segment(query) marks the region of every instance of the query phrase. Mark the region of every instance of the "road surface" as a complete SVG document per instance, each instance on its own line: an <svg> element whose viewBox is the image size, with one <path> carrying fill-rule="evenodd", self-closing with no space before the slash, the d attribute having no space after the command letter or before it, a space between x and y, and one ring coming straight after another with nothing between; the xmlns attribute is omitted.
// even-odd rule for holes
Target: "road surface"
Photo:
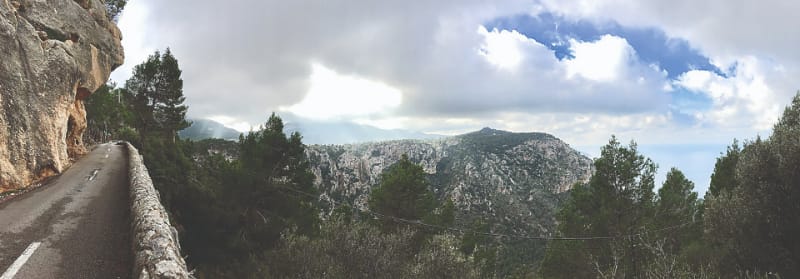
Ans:
<svg viewBox="0 0 800 279"><path fill-rule="evenodd" d="M0 204L0 268L0 279L15 278L130 278L132 266L128 180L127 155L123 145L101 144L59 176L50 180L42 187Z"/></svg>

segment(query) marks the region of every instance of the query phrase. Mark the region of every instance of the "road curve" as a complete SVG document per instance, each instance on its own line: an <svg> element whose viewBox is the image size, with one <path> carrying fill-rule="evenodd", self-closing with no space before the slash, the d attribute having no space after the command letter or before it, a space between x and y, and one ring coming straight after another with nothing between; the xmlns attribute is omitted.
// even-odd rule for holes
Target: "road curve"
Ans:
<svg viewBox="0 0 800 279"><path fill-rule="evenodd" d="M131 250L128 169L127 153L124 145L101 144L63 173L42 187L0 204L0 272L3 279L14 269L18 270L13 278L130 278L132 268L132 254ZM30 257L20 265L27 249Z"/></svg>

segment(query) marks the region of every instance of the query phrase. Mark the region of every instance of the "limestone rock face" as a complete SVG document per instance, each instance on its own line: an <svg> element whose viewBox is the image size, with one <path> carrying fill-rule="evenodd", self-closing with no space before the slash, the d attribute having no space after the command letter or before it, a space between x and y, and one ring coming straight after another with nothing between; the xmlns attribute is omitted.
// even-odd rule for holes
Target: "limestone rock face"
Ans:
<svg viewBox="0 0 800 279"><path fill-rule="evenodd" d="M116 25L107 18L104 4L97 0L0 0L0 191L26 186L38 179L62 172L72 160L86 152L81 139L86 126L86 115L83 100L107 81L111 71L123 63L124 56L121 44L121 34Z"/></svg>
<svg viewBox="0 0 800 279"><path fill-rule="evenodd" d="M497 225L497 229L506 233L525 234L544 234L552 232L555 227L555 212L564 192L570 189L575 182L588 182L593 172L593 161L559 139L545 133L514 133L486 128L480 131L457 136L433 140L404 140L346 145L312 145L307 147L306 152L312 171L316 177L314 184L321 194L321 198L351 204L358 208L366 209L369 195L373 188L379 185L381 173L399 160L403 154L424 169L436 197L441 201L449 199L453 201L463 222L466 226L471 219L479 218ZM328 212L334 208L322 208Z"/></svg>

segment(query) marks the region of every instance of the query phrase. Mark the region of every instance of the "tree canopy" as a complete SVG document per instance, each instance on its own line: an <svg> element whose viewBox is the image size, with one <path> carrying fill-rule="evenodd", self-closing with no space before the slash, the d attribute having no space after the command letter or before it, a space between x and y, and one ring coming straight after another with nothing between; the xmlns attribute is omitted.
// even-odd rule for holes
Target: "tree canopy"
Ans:
<svg viewBox="0 0 800 279"><path fill-rule="evenodd" d="M424 171L421 166L415 164L408 159L407 155L403 154L401 159L381 175L381 184L371 192L369 200L369 207L371 211L381 214L409 220L421 220L427 215L431 213L436 206L432 191L430 189ZM390 228L394 227L394 221L390 220L385 220L385 227Z"/></svg>

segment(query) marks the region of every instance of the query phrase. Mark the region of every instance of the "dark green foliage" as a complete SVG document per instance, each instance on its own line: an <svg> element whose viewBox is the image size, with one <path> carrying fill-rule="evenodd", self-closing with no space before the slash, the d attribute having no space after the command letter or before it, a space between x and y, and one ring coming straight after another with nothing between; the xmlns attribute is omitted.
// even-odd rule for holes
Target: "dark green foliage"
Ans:
<svg viewBox="0 0 800 279"><path fill-rule="evenodd" d="M135 124L142 137L162 137L169 138L174 142L177 137L176 133L190 125L184 117L188 108L183 104L185 98L182 92L183 82L181 78L181 71L177 61L168 48L162 55L157 51L144 62L134 67L132 76L126 83L125 88L133 94L132 105L134 111L136 111ZM150 135L155 132L159 135Z"/></svg>
<svg viewBox="0 0 800 279"><path fill-rule="evenodd" d="M546 253L538 271L544 278L588 278L595 277L592 264L593 258L591 253L595 247L605 248L606 240L594 243L580 241L551 241L548 245ZM560 221L558 228L558 236L586 236L591 235L586 232L593 218L587 214L597 211L600 203L593 198L592 193L587 185L577 184L572 187L570 198L562 206L556 218Z"/></svg>
<svg viewBox="0 0 800 279"><path fill-rule="evenodd" d="M176 140L177 131L187 126L180 70L169 49L163 55L156 53L134 69L134 75L123 90L107 85L85 100L90 138L100 142L115 138L128 140L140 148L152 179L181 236L182 247L199 278L524 278L539 276L549 278L772 278L770 273L789 279L800 275L800 94L792 101L768 139L746 142L741 149L736 141L717 161L706 201L699 200L693 184L678 169L671 169L657 195L653 191L656 165L638 152L635 142L623 147L613 136L594 163L595 174L587 184L575 184L558 211L558 229L554 237L611 236L585 240L553 240L546 244L541 240L490 237L489 233L538 235L534 232L518 232L504 224L475 218L463 220L447 196L434 197L428 181L443 182L441 175L462 162L443 160L435 175L429 175L405 156L381 175L381 184L370 195L369 207L375 216L348 206L334 206L328 221L319 221L318 198L300 134L285 135L283 121L273 114L259 130L240 136L239 143L213 139L197 142ZM487 129L461 138L468 144L498 153L532 135L504 138L495 136L499 131ZM546 210L565 196L538 194L546 188L530 190L539 198L526 201ZM519 211L512 202L494 208L496 214L513 220ZM458 223L471 224L463 235L451 235ZM362 220L369 218L380 221L378 227ZM340 157L342 150L331 150L328 155ZM540 220L543 227L552 226L552 220ZM332 200L341 200L342 196L331 195Z"/></svg>
<svg viewBox="0 0 800 279"><path fill-rule="evenodd" d="M118 139L131 134L129 129L132 125L134 112L126 105L130 102L131 96L127 91L121 88L115 88L115 84L108 84L102 86L95 92L85 99L84 102L87 114L87 129L84 135L87 142L105 142L111 139Z"/></svg>
<svg viewBox="0 0 800 279"><path fill-rule="evenodd" d="M681 225L687 226L678 230L669 230L657 233L657 239L664 241L663 247L668 254L681 254L682 249L696 242L700 241L702 234L702 217L699 208L700 204L698 200L697 193L693 192L694 184L686 178L682 172L673 167L667 174L664 183L658 192L656 203L654 220L655 228L666 228Z"/></svg>
<svg viewBox="0 0 800 279"><path fill-rule="evenodd" d="M608 144L602 148L600 158L595 160L596 171L587 186L576 185L568 202L564 205L559 213L559 236L611 236L632 235L647 228L654 207L653 200L654 176L657 167L652 161L638 153L636 144L632 142L629 146L622 146L613 135ZM541 274L548 278L584 278L596 272L607 273L613 268L615 274L624 274L628 276L641 277L644 271L644 262L647 253L642 246L634 243L638 239L620 238L601 241L594 241L582 243L553 243L540 269Z"/></svg>
<svg viewBox="0 0 800 279"><path fill-rule="evenodd" d="M462 240L459 246L460 251L467 255L471 255L479 248L487 245L491 243L491 237L487 235L490 231L489 229L489 225L482 220L475 220L469 228L470 232L466 233L462 238Z"/></svg>
<svg viewBox="0 0 800 279"><path fill-rule="evenodd" d="M452 226L455 220L455 205L453 201L448 199L448 200L433 212L433 214L428 214L424 218L425 223L445 227ZM442 229L436 231L442 232Z"/></svg>
<svg viewBox="0 0 800 279"><path fill-rule="evenodd" d="M269 278L479 278L477 270L479 266L452 248L455 237L451 235L434 236L421 252L415 253L414 240L416 232L409 228L401 228L392 233L386 233L375 227L361 222L352 223L335 218L323 224L319 238L312 238L291 234L284 238L278 248L268 254Z"/></svg>
<svg viewBox="0 0 800 279"><path fill-rule="evenodd" d="M717 264L721 272L730 275L731 269L724 268L733 266L738 270L762 270L780 274L784 278L793 278L800 275L800 214L800 156L800 94L798 94L773 129L772 135L766 140L759 139L745 144L741 151L733 174L726 172L715 173L715 177L733 175L735 183L732 187L708 199L705 217L706 236L718 251Z"/></svg>
<svg viewBox="0 0 800 279"><path fill-rule="evenodd" d="M127 0L104 0L104 4L106 8L108 18L111 20L116 22L119 18L119 16L127 3Z"/></svg>
<svg viewBox="0 0 800 279"><path fill-rule="evenodd" d="M479 131L466 134L460 137L473 151L482 151L496 153L501 153L513 147L521 144L526 141L534 140L555 139L552 135L541 133L514 133L488 128L484 128Z"/></svg>
<svg viewBox="0 0 800 279"><path fill-rule="evenodd" d="M426 174L420 166L411 162L406 155L403 155L400 161L398 162L381 175L381 185L377 188L373 189L369 199L369 207L371 211L381 214L409 220L422 220L426 215L431 214L436 205L432 192L426 179ZM383 219L383 228L389 232L397 228L397 221Z"/></svg>
<svg viewBox="0 0 800 279"><path fill-rule="evenodd" d="M241 137L238 144L214 139L197 143L176 140L178 131L189 125L184 116L187 109L183 102L181 72L177 61L168 49L163 55L157 52L135 68L133 77L127 81L125 89L104 88L87 101L91 129L99 130L102 123L104 137L116 137L128 140L139 148L154 184L181 236L183 251L189 254L189 264L198 267L198 276L202 278L236 277L247 278L263 274L264 252L274 247L284 232L291 231L301 235L314 235L319 227L312 180L300 135L296 133L289 136L284 135L282 120L273 114L262 129Z"/></svg>
<svg viewBox="0 0 800 279"><path fill-rule="evenodd" d="M734 140L733 144L728 147L726 153L717 159L711 178L710 185L707 194L711 197L719 195L722 192L736 187L736 177L735 173L737 164L738 163L741 151L737 140Z"/></svg>
<svg viewBox="0 0 800 279"><path fill-rule="evenodd" d="M283 121L273 113L262 130L248 133L240 143L241 183L234 191L234 199L237 203L242 224L246 229L242 233L251 237L263 237L266 241L265 246L250 248L255 251L272 246L271 242L277 239L284 228L295 227L301 234L313 234L317 227L317 210L313 203L316 195L313 186L313 175L309 169L300 135L295 132L288 137L283 133ZM272 214L268 220L265 214ZM300 193L311 194L311 197ZM262 227L255 224L266 224Z"/></svg>
<svg viewBox="0 0 800 279"><path fill-rule="evenodd" d="M215 277L262 278L268 269L264 267L265 252L275 248L282 235L289 232L297 237L315 236L319 227L318 210L313 202L316 200L312 184L313 175L309 171L300 136L296 133L286 137L281 119L273 114L262 129L242 137L238 144L220 140L207 140L194 144L196 168L198 172L192 188L184 194L185 204L176 209L176 214L180 212L191 212L199 214L181 215L180 222L184 227L186 236L182 240L191 257L189 262L199 267L201 276ZM231 145L237 148L239 156L229 156Z"/></svg>
<svg viewBox="0 0 800 279"><path fill-rule="evenodd" d="M552 241L538 273L547 278L635 277L650 278L794 278L800 275L800 202L800 112L800 93L775 126L772 135L766 140L759 138L740 147L736 140L717 161L709 190L704 201L698 200L692 184L679 170L671 169L653 202L648 202L648 193L632 190L648 188L651 167L635 154L635 148L619 149L614 141L604 148L602 156L595 163L597 171L588 186L577 185L571 192L571 196L559 213L559 231L560 235L626 236L607 240ZM612 209L608 206L629 209L627 213ZM639 228L638 230L618 230L622 227ZM634 259L638 259L638 264L642 269L637 271ZM635 185L632 187L614 187L618 185ZM647 233L632 234L638 231Z"/></svg>

